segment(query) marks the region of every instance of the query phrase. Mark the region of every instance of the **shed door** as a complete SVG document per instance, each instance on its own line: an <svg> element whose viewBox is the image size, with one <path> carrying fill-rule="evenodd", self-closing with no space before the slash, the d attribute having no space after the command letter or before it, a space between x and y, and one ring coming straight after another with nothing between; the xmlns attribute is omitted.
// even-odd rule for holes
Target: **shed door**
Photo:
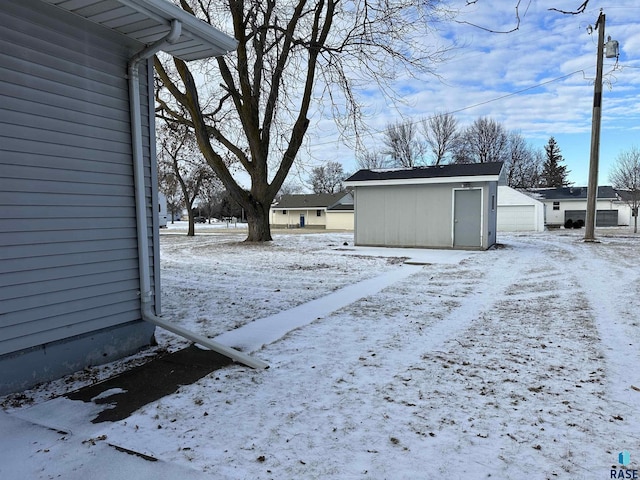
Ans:
<svg viewBox="0 0 640 480"><path fill-rule="evenodd" d="M454 247L481 247L481 203L482 190L478 189L472 190L454 190Z"/></svg>

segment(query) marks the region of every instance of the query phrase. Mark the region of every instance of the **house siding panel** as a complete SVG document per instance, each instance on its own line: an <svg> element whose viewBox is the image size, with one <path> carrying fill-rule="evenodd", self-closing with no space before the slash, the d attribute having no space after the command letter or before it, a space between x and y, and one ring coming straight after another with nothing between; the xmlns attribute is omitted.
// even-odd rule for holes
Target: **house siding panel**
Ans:
<svg viewBox="0 0 640 480"><path fill-rule="evenodd" d="M122 325L131 334L129 323L140 320L133 172L129 131L129 114L126 63L137 47L124 42L122 37L40 2L23 2L4 0L0 18L0 228L0 356L30 349ZM157 250L157 236L154 232L152 184L156 176L150 161L154 151L148 133L144 138L150 247L148 255L152 258ZM150 69L146 66L141 69L143 93L150 88L146 81ZM147 100L142 101L145 125L152 123ZM152 261L150 275L154 286L157 280L156 266ZM144 324L145 333L139 336L150 339L153 328ZM10 389L12 385L0 385L0 391Z"/></svg>
<svg viewBox="0 0 640 480"><path fill-rule="evenodd" d="M354 211L331 211L327 213L327 223L326 228L332 230L354 230Z"/></svg>

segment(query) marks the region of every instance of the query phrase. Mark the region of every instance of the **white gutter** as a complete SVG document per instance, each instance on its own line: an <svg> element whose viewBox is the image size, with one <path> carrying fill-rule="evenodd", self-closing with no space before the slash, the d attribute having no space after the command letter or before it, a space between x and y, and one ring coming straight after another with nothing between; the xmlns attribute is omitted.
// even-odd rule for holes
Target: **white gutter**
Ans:
<svg viewBox="0 0 640 480"><path fill-rule="evenodd" d="M149 245L147 233L148 227L146 212L146 208L141 120L140 91L139 80L139 64L167 46L177 41L181 34L181 23L176 20L172 20L170 33L164 38L140 51L129 60L128 67L128 75L132 144L134 171L137 235L141 304L142 319L228 357L235 361L256 369L268 368L268 364L239 351L216 342L171 323L155 315L152 305L153 293L151 287L149 276L150 265L149 260Z"/></svg>

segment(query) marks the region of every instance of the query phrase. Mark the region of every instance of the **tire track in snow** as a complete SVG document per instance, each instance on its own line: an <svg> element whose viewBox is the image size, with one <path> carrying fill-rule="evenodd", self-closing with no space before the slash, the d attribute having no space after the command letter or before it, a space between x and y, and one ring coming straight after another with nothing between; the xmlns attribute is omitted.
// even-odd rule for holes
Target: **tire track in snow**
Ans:
<svg viewBox="0 0 640 480"><path fill-rule="evenodd" d="M466 296L459 298L461 305L455 308L444 318L428 328L423 334L425 342L421 346L426 351L442 348L445 343L455 341L455 337L462 331L468 327L485 312L491 310L497 298L502 298L504 293L514 284L520 281L525 271L538 253L535 249L526 244L517 244L519 256L503 254L503 250L486 251L486 255L490 255L489 259L481 256L475 257L469 262L480 261L485 274L477 284L477 288Z"/></svg>
<svg viewBox="0 0 640 480"><path fill-rule="evenodd" d="M606 364L607 399L610 404L615 406L626 420L621 426L621 431L625 431L628 437L638 439L636 422L640 415L640 392L631 387L640 388L640 343L634 334L638 326L638 287L636 282L626 282L619 278L628 278L617 274L621 269L638 267L624 255L635 255L627 251L628 245L618 247L603 240L603 243L567 243L561 246L554 244L572 257L571 277L581 288L597 327Z"/></svg>
<svg viewBox="0 0 640 480"><path fill-rule="evenodd" d="M471 475L475 478L499 472L498 478L514 478L531 473L541 466L547 475L578 474L607 464L607 439L592 437L599 432L598 422L609 422L611 417L604 398L598 348L594 343L596 335L595 325L584 308L580 293L574 297L575 280L557 267L557 262L543 243L517 241L506 250L494 252L472 266L487 273L478 279L476 290L459 299L462 304L424 332L423 356L413 354L414 362L388 382L380 391L388 399L404 431L433 436L433 440L426 442L444 458L453 451L465 456L466 463L453 470L457 476ZM439 466L441 474L452 474L451 465Z"/></svg>

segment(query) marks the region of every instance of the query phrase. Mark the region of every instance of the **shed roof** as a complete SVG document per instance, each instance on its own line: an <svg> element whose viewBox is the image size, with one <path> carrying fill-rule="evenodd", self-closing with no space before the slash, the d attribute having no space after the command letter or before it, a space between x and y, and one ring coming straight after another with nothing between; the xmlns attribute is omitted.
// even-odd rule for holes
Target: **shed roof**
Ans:
<svg viewBox="0 0 640 480"><path fill-rule="evenodd" d="M138 42L143 46L154 43L164 37L170 32L172 19L182 23L182 33L177 41L163 49L167 53L187 61L224 55L238 46L236 40L165 0L42 0L97 24L120 33Z"/></svg>
<svg viewBox="0 0 640 480"><path fill-rule="evenodd" d="M445 183L457 181L497 181L501 174L504 162L489 162L491 163L459 164L380 170L360 170L346 180L344 185L355 186L361 182L398 184L407 183Z"/></svg>
<svg viewBox="0 0 640 480"><path fill-rule="evenodd" d="M587 187L555 187L553 188L543 188L534 190L535 193L540 195L545 200L583 200L587 199ZM597 197L599 199L618 199L616 192L611 186L598 186Z"/></svg>

